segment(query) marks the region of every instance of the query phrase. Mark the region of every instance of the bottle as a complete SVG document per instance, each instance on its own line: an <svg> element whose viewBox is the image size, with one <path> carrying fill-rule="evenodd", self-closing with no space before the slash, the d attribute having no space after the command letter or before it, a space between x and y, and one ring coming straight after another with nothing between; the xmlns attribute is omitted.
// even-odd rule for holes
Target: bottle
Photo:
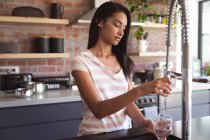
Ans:
<svg viewBox="0 0 210 140"><path fill-rule="evenodd" d="M154 78L155 79L159 78L163 78L164 76L164 68L159 67L155 67L154 70L153 74Z"/></svg>

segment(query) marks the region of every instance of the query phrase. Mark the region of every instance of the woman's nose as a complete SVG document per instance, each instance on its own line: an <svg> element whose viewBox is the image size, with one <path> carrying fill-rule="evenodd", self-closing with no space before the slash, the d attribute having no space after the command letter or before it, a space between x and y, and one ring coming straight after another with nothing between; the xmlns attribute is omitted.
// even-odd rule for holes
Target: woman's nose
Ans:
<svg viewBox="0 0 210 140"><path fill-rule="evenodd" d="M122 28L121 27L119 31L118 32L120 36L121 34L121 37L124 33L124 29Z"/></svg>

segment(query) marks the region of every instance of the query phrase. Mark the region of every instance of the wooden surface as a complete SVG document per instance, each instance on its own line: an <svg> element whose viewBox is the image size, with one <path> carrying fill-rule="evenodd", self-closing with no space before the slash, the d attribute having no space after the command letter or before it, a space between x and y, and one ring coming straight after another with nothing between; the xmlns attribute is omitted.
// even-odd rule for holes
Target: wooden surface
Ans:
<svg viewBox="0 0 210 140"><path fill-rule="evenodd" d="M30 58L28 59L37 58L69 58L69 53L21 53L19 54L0 54L0 59L19 59Z"/></svg>
<svg viewBox="0 0 210 140"><path fill-rule="evenodd" d="M35 25L33 24L40 25L57 25L55 26L60 25L67 25L69 24L69 20L65 19L54 19L43 17L26 17L10 16L0 16L0 23L3 24L27 24L27 25L31 24Z"/></svg>

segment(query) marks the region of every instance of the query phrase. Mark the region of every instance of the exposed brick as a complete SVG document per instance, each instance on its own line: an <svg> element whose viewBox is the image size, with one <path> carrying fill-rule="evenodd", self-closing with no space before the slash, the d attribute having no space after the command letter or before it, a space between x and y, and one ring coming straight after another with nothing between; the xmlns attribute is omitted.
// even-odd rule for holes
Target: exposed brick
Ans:
<svg viewBox="0 0 210 140"><path fill-rule="evenodd" d="M68 73L70 72L70 67L68 66L61 66L57 67L57 72L61 72Z"/></svg>
<svg viewBox="0 0 210 140"><path fill-rule="evenodd" d="M0 2L0 8L3 8L3 4L4 3Z"/></svg>
<svg viewBox="0 0 210 140"><path fill-rule="evenodd" d="M28 63L24 60L8 60L7 64L10 66L14 65L17 66L26 66L27 64Z"/></svg>
<svg viewBox="0 0 210 140"><path fill-rule="evenodd" d="M47 64L46 60L29 60L28 63L29 67L30 65L34 66L45 65Z"/></svg>
<svg viewBox="0 0 210 140"><path fill-rule="evenodd" d="M86 50L88 39L89 26L74 27L70 26L50 26L42 25L44 26L36 25L26 25L28 24L20 25L17 24L9 25L0 24L0 41L6 41L17 42L20 44L21 52L33 52L34 47L34 43L33 41L35 37L43 36L44 35L64 37L65 42L64 43L65 47L64 48L65 52L70 54L72 57L65 59L19 59L15 60L9 59L1 60L0 65L7 66L18 65L21 72L31 72L37 76L50 76L63 75L71 69L71 65L70 65L72 58L80 52ZM23 6L32 5L41 9L44 13L47 18L50 14L50 3L54 3L58 2L62 5L64 5L64 14L63 18L68 19L71 21L75 21L79 17L88 12L92 8L93 4L93 0L4 0L0 2L0 14L5 16L11 15L12 9L18 6ZM148 51L165 51L165 42L166 30L162 29L149 28L145 28L145 32L149 32L148 40L149 44ZM165 57L153 57L155 58L147 57L142 57L136 62L138 67L145 69L149 67L154 63L160 61L165 61ZM133 34L137 28L133 27L132 26L129 38L128 47L128 52L136 52L137 41ZM126 5L125 2L127 0L111 0ZM162 7L156 4L157 9ZM170 61L175 61L175 59L171 58ZM176 50L175 47L170 50ZM165 9L160 10L166 10Z"/></svg>
<svg viewBox="0 0 210 140"><path fill-rule="evenodd" d="M51 67L49 66L43 66L45 67L41 66L43 67L38 67L38 72L55 72L56 71L56 67L52 66Z"/></svg>
<svg viewBox="0 0 210 140"><path fill-rule="evenodd" d="M21 67L20 69L20 73L32 73L37 72L37 68L35 67Z"/></svg>
<svg viewBox="0 0 210 140"><path fill-rule="evenodd" d="M62 59L49 59L47 63L49 64L47 65L64 65L64 60Z"/></svg>
<svg viewBox="0 0 210 140"><path fill-rule="evenodd" d="M27 4L35 4L35 0L18 0L18 3L24 4L22 3Z"/></svg>
<svg viewBox="0 0 210 140"><path fill-rule="evenodd" d="M6 66L6 61L1 60L0 62L0 66Z"/></svg>
<svg viewBox="0 0 210 140"><path fill-rule="evenodd" d="M7 3L9 4L5 4L5 8L9 9L13 9L19 6L17 4L13 4Z"/></svg>
<svg viewBox="0 0 210 140"><path fill-rule="evenodd" d="M4 32L0 32L0 39L5 38L5 33Z"/></svg>

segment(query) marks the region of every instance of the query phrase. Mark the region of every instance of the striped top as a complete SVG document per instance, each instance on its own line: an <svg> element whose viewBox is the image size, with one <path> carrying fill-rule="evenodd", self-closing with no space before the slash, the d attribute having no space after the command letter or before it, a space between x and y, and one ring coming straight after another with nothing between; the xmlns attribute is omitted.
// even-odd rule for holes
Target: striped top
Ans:
<svg viewBox="0 0 210 140"><path fill-rule="evenodd" d="M115 97L125 93L128 91L128 82L125 77L122 68L118 73L114 73L108 68L95 56L88 50L84 52L83 52L77 56L72 60L72 65L71 67L72 71L77 70L83 71L89 73L92 78L96 88L98 92L97 93L99 96L101 101ZM122 109L115 113L109 116L105 117L101 119L97 119L82 98L83 106L83 119L80 125L78 133L78 136L84 135L93 134L118 130L131 128L131 121L130 119L125 112L126 108ZM84 93L87 94L89 93Z"/></svg>

